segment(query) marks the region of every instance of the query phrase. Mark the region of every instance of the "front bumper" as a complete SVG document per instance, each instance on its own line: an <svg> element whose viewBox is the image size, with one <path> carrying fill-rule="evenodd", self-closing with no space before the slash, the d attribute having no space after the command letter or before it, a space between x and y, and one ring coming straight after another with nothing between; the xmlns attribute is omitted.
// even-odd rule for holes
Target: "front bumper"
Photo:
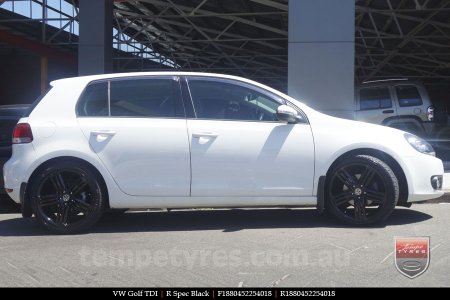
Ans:
<svg viewBox="0 0 450 300"><path fill-rule="evenodd" d="M442 161L432 156L421 154L417 156L401 157L404 164L403 168L408 182L408 202L412 202L428 200L440 197L445 193L442 190L442 183L440 188L434 188L432 182L432 178L438 177L443 178L444 170Z"/></svg>

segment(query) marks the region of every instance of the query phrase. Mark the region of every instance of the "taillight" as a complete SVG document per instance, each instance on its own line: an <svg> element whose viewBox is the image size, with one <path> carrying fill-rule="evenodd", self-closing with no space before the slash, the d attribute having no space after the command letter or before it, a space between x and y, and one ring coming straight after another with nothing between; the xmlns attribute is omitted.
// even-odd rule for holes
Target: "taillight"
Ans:
<svg viewBox="0 0 450 300"><path fill-rule="evenodd" d="M13 133L12 143L15 144L29 143L33 141L33 136L30 125L27 123L20 123L15 126Z"/></svg>
<svg viewBox="0 0 450 300"><path fill-rule="evenodd" d="M427 117L428 121L434 121L434 108L435 107L432 106L428 107L427 112Z"/></svg>

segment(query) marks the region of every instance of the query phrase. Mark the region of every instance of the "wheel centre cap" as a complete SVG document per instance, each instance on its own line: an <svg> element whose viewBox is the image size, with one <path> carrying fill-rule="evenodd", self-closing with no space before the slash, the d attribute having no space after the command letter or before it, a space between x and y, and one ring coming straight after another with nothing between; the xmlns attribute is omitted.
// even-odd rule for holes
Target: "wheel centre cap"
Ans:
<svg viewBox="0 0 450 300"><path fill-rule="evenodd" d="M355 188L354 193L357 197L358 196L362 195L362 189L360 188Z"/></svg>
<svg viewBox="0 0 450 300"><path fill-rule="evenodd" d="M68 202L70 199L70 195L66 194L65 193L62 197L62 198L64 202Z"/></svg>

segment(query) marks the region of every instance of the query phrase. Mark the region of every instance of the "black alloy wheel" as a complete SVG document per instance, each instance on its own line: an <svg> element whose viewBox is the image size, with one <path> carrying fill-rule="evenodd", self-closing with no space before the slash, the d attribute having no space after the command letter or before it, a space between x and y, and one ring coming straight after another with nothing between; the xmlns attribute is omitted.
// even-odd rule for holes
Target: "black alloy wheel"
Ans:
<svg viewBox="0 0 450 300"><path fill-rule="evenodd" d="M49 166L42 171L33 181L31 187L31 197L34 213L38 222L42 224L45 228L57 233L68 234L83 231L89 228L97 222L103 213L105 205L105 194L104 189L97 176L88 165L82 163L70 161L62 161Z"/></svg>
<svg viewBox="0 0 450 300"><path fill-rule="evenodd" d="M371 225L385 220L393 211L397 203L399 196L399 187L397 178L391 168L384 162L377 158L366 155L357 155L359 156L348 157L336 165L330 173L326 186L326 200L327 210L339 220L351 225Z"/></svg>

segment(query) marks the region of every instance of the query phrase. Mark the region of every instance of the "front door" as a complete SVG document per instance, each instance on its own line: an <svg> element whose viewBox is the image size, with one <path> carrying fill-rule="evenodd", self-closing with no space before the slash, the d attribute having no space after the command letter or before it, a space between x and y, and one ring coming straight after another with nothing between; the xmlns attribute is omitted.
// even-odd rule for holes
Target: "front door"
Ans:
<svg viewBox="0 0 450 300"><path fill-rule="evenodd" d="M254 197L312 196L313 192L314 164L314 151L312 134L309 123L289 124L279 122L276 117L276 110L279 105L285 104L285 100L251 85L236 81L192 76L188 81L190 93L197 118L188 120L188 129L191 145L192 182L191 187L192 196L248 196L255 201Z"/></svg>

